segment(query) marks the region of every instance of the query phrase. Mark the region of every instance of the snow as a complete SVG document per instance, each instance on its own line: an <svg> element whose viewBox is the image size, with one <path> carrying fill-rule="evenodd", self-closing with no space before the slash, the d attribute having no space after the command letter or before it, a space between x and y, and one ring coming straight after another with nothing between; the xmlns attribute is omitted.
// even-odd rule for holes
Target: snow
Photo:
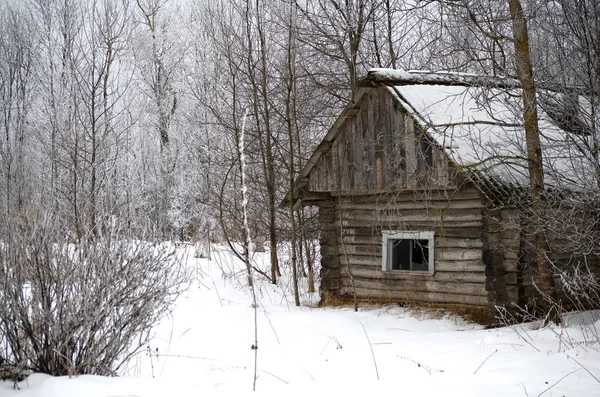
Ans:
<svg viewBox="0 0 600 397"><path fill-rule="evenodd" d="M403 84L448 84L452 85L459 84L463 84L492 87L520 87L518 81L509 78L505 78L484 76L468 73L462 73L447 71L438 71L434 72L426 70L409 70L378 68L369 69L368 78L375 81L386 82L395 82Z"/></svg>
<svg viewBox="0 0 600 397"><path fill-rule="evenodd" d="M597 333L590 332L590 326L583 328L574 321L567 327L553 326L537 329L532 323L488 330L454 316L423 310L412 310L396 306L367 306L355 312L350 308L316 308L317 295L303 293L303 307L294 307L286 274L278 287L260 279L255 283L258 301L258 371L257 392L252 392L254 321L251 292L245 285L244 265L223 249L216 249L212 260L188 257L188 263L195 271L195 279L191 288L178 301L173 313L156 326L156 335L148 349L131 361L120 378L93 376L55 377L35 373L19 384L20 390L14 390L11 382L0 383L0 395L8 397L140 396L245 396L358 395L479 396L598 396L600 388L600 357ZM254 255L255 265L266 269L269 252Z"/></svg>
<svg viewBox="0 0 600 397"><path fill-rule="evenodd" d="M439 146L443 147L457 165L482 171L509 183L526 185L528 180L527 157L523 124L520 94L519 90L477 85L471 86L467 83L480 84L474 76L455 75L446 73L430 73L376 70L382 79L389 78L393 85L387 86L389 91L429 134ZM548 186L580 189L584 186L594 186L593 173L585 173L593 169L591 158L584 157L589 143L584 136L570 134L556 126L547 113L540 108L538 114L546 182ZM467 85L449 85L452 81ZM580 102L586 104L585 100L581 97Z"/></svg>

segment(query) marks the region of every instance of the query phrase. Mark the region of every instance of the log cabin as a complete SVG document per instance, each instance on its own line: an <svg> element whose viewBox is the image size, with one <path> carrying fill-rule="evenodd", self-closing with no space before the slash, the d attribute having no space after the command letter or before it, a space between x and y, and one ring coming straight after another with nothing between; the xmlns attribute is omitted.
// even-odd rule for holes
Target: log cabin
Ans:
<svg viewBox="0 0 600 397"><path fill-rule="evenodd" d="M399 302L458 305L486 308L492 314L496 306L525 305L536 293L536 265L531 250L531 235L527 209L528 175L519 84L513 80L460 74L374 69L360 82L355 94L311 156L282 205L309 206L318 206L321 256L321 297L336 296ZM593 178L580 170L589 169L589 158L580 154L578 143L588 138L582 131L570 132L556 120L564 99L573 95L553 93L540 100L547 110L540 109L539 123L542 136L546 187L572 192L574 185L594 184Z"/></svg>

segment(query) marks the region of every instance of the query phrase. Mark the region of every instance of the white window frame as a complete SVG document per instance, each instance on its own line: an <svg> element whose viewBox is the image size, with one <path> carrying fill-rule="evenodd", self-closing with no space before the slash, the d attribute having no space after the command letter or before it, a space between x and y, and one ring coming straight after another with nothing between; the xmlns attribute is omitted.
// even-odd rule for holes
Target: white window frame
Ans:
<svg viewBox="0 0 600 397"><path fill-rule="evenodd" d="M434 236L434 232L430 231L415 232L401 231L382 231L382 272L400 272L404 274L427 275L431 276L435 273ZM428 240L428 271L408 270L391 270L392 244L388 244L389 240Z"/></svg>

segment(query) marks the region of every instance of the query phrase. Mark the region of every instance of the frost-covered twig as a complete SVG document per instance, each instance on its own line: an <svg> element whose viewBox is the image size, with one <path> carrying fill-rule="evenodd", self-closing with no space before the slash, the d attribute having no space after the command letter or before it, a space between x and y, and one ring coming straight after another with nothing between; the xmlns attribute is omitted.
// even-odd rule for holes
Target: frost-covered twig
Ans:
<svg viewBox="0 0 600 397"><path fill-rule="evenodd" d="M577 369L570 372L562 377L554 383L544 390L539 394L538 393L538 397L542 396L545 393L550 390L559 383L566 378L572 374L576 372L580 371L580 369Z"/></svg>
<svg viewBox="0 0 600 397"><path fill-rule="evenodd" d="M357 317L358 322L360 323L369 344L373 360L376 374L378 380L380 379L379 376L378 370L377 363L372 346L372 345L367 332L365 328L363 323Z"/></svg>
<svg viewBox="0 0 600 397"><path fill-rule="evenodd" d="M485 363L488 359L492 357L494 354L498 352L498 349L497 349L489 355L479 366L474 372L473 374L474 376Z"/></svg>
<svg viewBox="0 0 600 397"><path fill-rule="evenodd" d="M572 359L574 361L584 370L591 376L599 383L600 383L600 379L593 374L584 366L576 359L571 356L567 354L566 354L568 358Z"/></svg>
<svg viewBox="0 0 600 397"><path fill-rule="evenodd" d="M432 371L442 373L445 371L441 369L434 369L430 367L424 365L410 358L402 356L397 355L398 358L408 361L412 362L418 366L416 367L422 368L428 372L431 376Z"/></svg>

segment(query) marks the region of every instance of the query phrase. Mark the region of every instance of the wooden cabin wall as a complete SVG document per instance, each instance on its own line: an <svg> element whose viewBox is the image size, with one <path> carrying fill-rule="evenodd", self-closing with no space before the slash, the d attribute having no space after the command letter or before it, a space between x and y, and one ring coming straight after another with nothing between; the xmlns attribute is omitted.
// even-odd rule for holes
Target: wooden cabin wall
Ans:
<svg viewBox="0 0 600 397"><path fill-rule="evenodd" d="M496 314L495 306L511 307L512 302L522 304L525 294L523 282L523 267L524 245L522 229L522 222L519 209L506 209L484 210L483 251L483 258L485 266L486 280L486 290L488 294L488 308L491 315Z"/></svg>
<svg viewBox="0 0 600 397"><path fill-rule="evenodd" d="M397 190L430 186L450 186L454 184L456 176L444 151L432 143L424 133L415 129L415 122L383 86L370 90L361 100L358 110L348 117L341 127L341 131L328 152L322 155L310 174L308 190L314 192L349 191L376 192L386 190Z"/></svg>
<svg viewBox="0 0 600 397"><path fill-rule="evenodd" d="M327 239L321 239L322 249L330 256L332 246L337 246L337 262L327 256L326 262L334 262L340 278L339 289L327 292L352 297L352 277L359 299L373 298L392 301L429 302L444 304L461 304L483 306L487 304L488 295L485 287L486 277L482 257L483 206L478 192L471 187L454 191L434 191L410 192L388 195L338 197L334 208L330 206L326 213L334 212L336 240L332 240L333 229L326 231ZM383 230L404 231L435 231L435 272L433 276L382 271L382 234ZM331 273L330 265L325 264L325 274ZM328 279L325 290L330 286Z"/></svg>
<svg viewBox="0 0 600 397"><path fill-rule="evenodd" d="M484 231L483 235L484 251L484 263L486 267L486 289L488 293L488 305L492 313L495 306L504 306L514 312L519 311L512 303L516 303L521 307L533 308L536 300L542 299L538 289L539 283L535 250L534 233L532 226L522 209L510 208L484 211ZM584 260L583 256L574 254L572 248L569 244L569 230L565 230L549 235L550 257L558 272L565 270L570 273L574 267L585 263L592 273L600 274L597 257L589 256ZM562 287L560 277L555 273L555 283L557 299L562 302L563 308L569 310L582 308L572 305L576 300Z"/></svg>
<svg viewBox="0 0 600 397"><path fill-rule="evenodd" d="M334 202L324 202L320 204L318 218L320 225L320 242L321 264L320 277L321 281L320 286L321 300L326 299L330 295L339 295L340 284L341 282L340 267L338 251L338 227L336 227L336 221L335 216L336 214Z"/></svg>

